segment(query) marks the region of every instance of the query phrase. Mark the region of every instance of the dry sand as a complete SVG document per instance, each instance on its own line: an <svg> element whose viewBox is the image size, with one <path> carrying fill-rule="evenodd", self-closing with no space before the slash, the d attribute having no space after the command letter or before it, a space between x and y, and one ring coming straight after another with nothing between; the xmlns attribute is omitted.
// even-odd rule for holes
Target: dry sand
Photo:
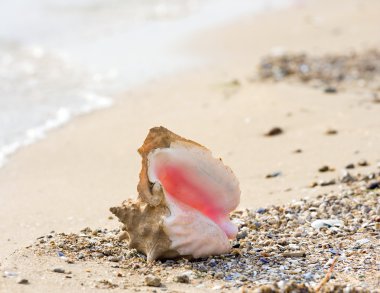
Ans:
<svg viewBox="0 0 380 293"><path fill-rule="evenodd" d="M12 257L12 252L33 242L36 238L53 230L60 232L77 232L84 227L116 228L119 224L114 220L109 220L108 208L135 194L141 160L136 152L151 126L162 125L185 137L195 140L208 147L234 170L241 183L242 194L241 207L256 208L281 203L306 196L315 196L328 190L338 190L338 186L308 188L311 183L319 180L335 178L346 165L366 159L371 166L356 169L358 173L375 170L380 157L380 104L376 104L366 89L347 89L334 94L327 94L321 89L298 83L280 83L252 81L261 57L273 51L286 50L313 54L342 53L380 47L379 19L380 3L375 0L358 1L350 0L329 1L323 0L299 4L290 9L245 18L231 24L202 33L191 42L181 45L206 62L203 67L155 81L125 93L116 99L116 107L79 118L67 126L50 134L48 138L17 153L4 168L0 169L0 234L0 270L18 271L21 275L27 275L31 285L17 285L14 278L0 279L0 291L11 292L39 292L42 287L47 291L79 291L80 283L65 284L65 280L52 278L44 269L38 269L38 258L21 250ZM267 137L263 135L275 125L285 130L282 135ZM319 173L318 169L325 164L336 169L332 172ZM57 266L61 260L48 258L45 263ZM267 179L266 175L278 171L282 174L278 177ZM102 268L88 262L89 268L102 272ZM337 129L337 135L326 135L327 129ZM23 253L28 256L22 261L18 260ZM297 149L302 149L302 153L293 153ZM96 289L86 288L90 293Z"/></svg>

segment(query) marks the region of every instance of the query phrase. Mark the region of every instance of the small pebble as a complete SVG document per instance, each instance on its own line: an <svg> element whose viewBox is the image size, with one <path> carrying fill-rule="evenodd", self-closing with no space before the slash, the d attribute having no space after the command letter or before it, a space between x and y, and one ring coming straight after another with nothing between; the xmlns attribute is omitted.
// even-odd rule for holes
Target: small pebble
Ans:
<svg viewBox="0 0 380 293"><path fill-rule="evenodd" d="M53 272L58 273L65 273L65 270L62 268L55 268L54 267Z"/></svg>
<svg viewBox="0 0 380 293"><path fill-rule="evenodd" d="M242 231L240 231L237 235L237 240L243 239L247 237L248 235L248 231L246 230Z"/></svg>
<svg viewBox="0 0 380 293"><path fill-rule="evenodd" d="M27 285L25 284L30 284L28 279L22 278L17 281L18 284L22 284Z"/></svg>
<svg viewBox="0 0 380 293"><path fill-rule="evenodd" d="M265 135L266 136L276 136L282 134L283 134L283 129L279 127L274 127L270 129Z"/></svg>
<svg viewBox="0 0 380 293"><path fill-rule="evenodd" d="M380 181L373 181L369 183L367 187L367 189L371 190L375 189L380 188Z"/></svg>
<svg viewBox="0 0 380 293"><path fill-rule="evenodd" d="M338 134L338 131L334 129L329 129L325 132L327 136L328 135L334 135Z"/></svg>
<svg viewBox="0 0 380 293"><path fill-rule="evenodd" d="M156 287L160 287L161 285L161 279L153 275L149 275L145 277L145 283L147 286Z"/></svg>
<svg viewBox="0 0 380 293"><path fill-rule="evenodd" d="M272 178L280 176L282 173L279 171L277 171L266 175L266 178Z"/></svg>
<svg viewBox="0 0 380 293"><path fill-rule="evenodd" d="M345 171L341 177L340 180L342 183L346 183L353 182L355 181L355 177L350 174L349 172Z"/></svg>
<svg viewBox="0 0 380 293"><path fill-rule="evenodd" d="M343 222L339 220L333 219L320 219L312 222L311 225L314 229L319 229L323 227L331 228L332 227L341 227L343 226Z"/></svg>
<svg viewBox="0 0 380 293"><path fill-rule="evenodd" d="M359 247L370 242L370 240L366 238L362 238L364 239L357 240L355 243L355 245Z"/></svg>
<svg viewBox="0 0 380 293"><path fill-rule="evenodd" d="M69 264L73 264L76 262L72 259L68 259L65 261Z"/></svg>
<svg viewBox="0 0 380 293"><path fill-rule="evenodd" d="M308 280L308 281L313 279L314 277L312 273L310 272L306 273L302 276L307 280Z"/></svg>
<svg viewBox="0 0 380 293"><path fill-rule="evenodd" d="M334 87L326 87L324 90L325 93L337 93L337 89Z"/></svg>
<svg viewBox="0 0 380 293"><path fill-rule="evenodd" d="M373 97L372 102L376 104L380 104L380 98L377 93L373 92L375 93L372 93L372 99Z"/></svg>
<svg viewBox="0 0 380 293"><path fill-rule="evenodd" d="M348 164L344 167L347 169L354 169L355 167L356 166L352 163Z"/></svg>
<svg viewBox="0 0 380 293"><path fill-rule="evenodd" d="M328 180L323 180L318 184L321 186L327 186L336 184L336 183L335 179L332 179Z"/></svg>
<svg viewBox="0 0 380 293"><path fill-rule="evenodd" d="M365 160L360 160L358 163L359 166L364 167L369 165L367 161Z"/></svg>
<svg viewBox="0 0 380 293"><path fill-rule="evenodd" d="M186 283L186 284L190 283L190 279L188 275L189 274L179 274L181 275L177 275L174 279L175 282L182 283Z"/></svg>
<svg viewBox="0 0 380 293"><path fill-rule="evenodd" d="M315 182L311 182L309 185L310 188L314 188L314 187L318 186L318 183L314 181Z"/></svg>
<svg viewBox="0 0 380 293"><path fill-rule="evenodd" d="M331 168L327 165L325 165L321 167L317 170L320 172L334 171L334 168Z"/></svg>
<svg viewBox="0 0 380 293"><path fill-rule="evenodd" d="M285 252L281 255L284 257L306 257L306 255L305 251L295 251L293 252Z"/></svg>
<svg viewBox="0 0 380 293"><path fill-rule="evenodd" d="M264 264L268 264L270 262L267 258L261 257L259 260Z"/></svg>
<svg viewBox="0 0 380 293"><path fill-rule="evenodd" d="M15 277L19 274L17 272L5 271L4 270L3 276L6 277Z"/></svg>
<svg viewBox="0 0 380 293"><path fill-rule="evenodd" d="M259 208L259 210L258 208L256 212L260 214L262 214L266 212L268 210L264 208Z"/></svg>
<svg viewBox="0 0 380 293"><path fill-rule="evenodd" d="M293 244L289 244L288 247L289 249L294 250L298 250L300 248L299 245Z"/></svg>
<svg viewBox="0 0 380 293"><path fill-rule="evenodd" d="M202 264L201 264L196 268L201 272L207 272L208 270L206 266Z"/></svg>
<svg viewBox="0 0 380 293"><path fill-rule="evenodd" d="M119 262L121 259L121 257L117 256L110 256L108 259L109 261L114 262Z"/></svg>

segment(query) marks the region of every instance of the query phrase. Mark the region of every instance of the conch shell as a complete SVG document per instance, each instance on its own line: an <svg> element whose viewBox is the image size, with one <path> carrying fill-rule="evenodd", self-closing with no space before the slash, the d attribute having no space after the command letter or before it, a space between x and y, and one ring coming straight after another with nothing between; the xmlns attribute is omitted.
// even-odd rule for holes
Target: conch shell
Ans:
<svg viewBox="0 0 380 293"><path fill-rule="evenodd" d="M124 201L120 207L114 207L110 209L124 225L120 238L128 240L130 248L134 248L146 255L148 260L172 258L181 256L196 258L222 254L228 252L231 247L229 239L233 239L237 233L237 227L230 222L229 215L239 204L240 196L239 184L231 169L223 164L221 160L213 158L211 153L208 149L197 143L183 138L163 127L156 127L151 129L143 144L138 151L142 157L142 167L137 188L139 196L136 201Z"/></svg>

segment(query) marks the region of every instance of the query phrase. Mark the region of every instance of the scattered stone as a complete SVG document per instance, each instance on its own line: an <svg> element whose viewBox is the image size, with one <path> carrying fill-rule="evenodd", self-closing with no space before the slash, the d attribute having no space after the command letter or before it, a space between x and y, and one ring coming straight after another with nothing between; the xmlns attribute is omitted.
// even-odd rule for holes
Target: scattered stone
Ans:
<svg viewBox="0 0 380 293"><path fill-rule="evenodd" d="M114 289L120 286L117 286L119 285L113 283L111 280L103 279L98 282L98 284L96 284L96 288L107 289Z"/></svg>
<svg viewBox="0 0 380 293"><path fill-rule="evenodd" d="M259 210L258 208L256 212L260 214L262 214L268 211L267 210L266 208L259 208Z"/></svg>
<svg viewBox="0 0 380 293"><path fill-rule="evenodd" d="M350 54L328 54L320 56L315 56L301 53L299 54L286 53L279 55L271 56L267 56L262 59L258 67L258 80L271 80L275 81L294 80L321 88L327 93L336 93L339 88L354 88L367 89L369 93L377 93L380 81L380 49L373 49L361 52L354 52Z"/></svg>
<svg viewBox="0 0 380 293"><path fill-rule="evenodd" d="M306 279L308 281L313 280L314 279L314 275L310 272L307 273L306 272L303 276L305 280Z"/></svg>
<svg viewBox="0 0 380 293"><path fill-rule="evenodd" d="M161 280L160 278L153 275L149 275L145 277L145 283L147 286L156 287L160 287L161 285Z"/></svg>
<svg viewBox="0 0 380 293"><path fill-rule="evenodd" d="M306 257L306 255L305 251L295 251L293 252L284 252L282 255L285 257Z"/></svg>
<svg viewBox="0 0 380 293"><path fill-rule="evenodd" d="M25 285L30 284L28 279L22 278L17 281L18 284L21 284Z"/></svg>
<svg viewBox="0 0 380 293"><path fill-rule="evenodd" d="M379 104L380 103L380 99L379 95L375 92L371 93L372 98L372 102L376 104Z"/></svg>
<svg viewBox="0 0 380 293"><path fill-rule="evenodd" d="M234 79L230 81L225 83L226 86L235 87L239 87L241 86L241 82L237 79Z"/></svg>
<svg viewBox="0 0 380 293"><path fill-rule="evenodd" d="M358 165L362 167L369 166L368 162L367 161L363 159L364 160L360 160L358 163Z"/></svg>
<svg viewBox="0 0 380 293"><path fill-rule="evenodd" d="M294 250L299 250L300 247L297 245L292 243L291 242L288 246L289 249Z"/></svg>
<svg viewBox="0 0 380 293"><path fill-rule="evenodd" d="M203 264L201 264L197 266L197 270L201 272L207 272L208 271L207 267Z"/></svg>
<svg viewBox="0 0 380 293"><path fill-rule="evenodd" d="M343 222L339 220L333 219L320 219L312 222L311 225L314 229L319 229L323 227L331 228L332 227L341 227L343 226Z"/></svg>
<svg viewBox="0 0 380 293"><path fill-rule="evenodd" d="M370 240L366 238L362 238L364 239L360 239L355 242L355 246L356 248L360 248L361 246L370 242Z"/></svg>
<svg viewBox="0 0 380 293"><path fill-rule="evenodd" d="M345 166L347 167L344 168L349 169L354 169L355 167L356 166L352 163L349 164Z"/></svg>
<svg viewBox="0 0 380 293"><path fill-rule="evenodd" d="M280 176L282 173L279 171L277 171L266 175L265 179L266 178L268 179L270 178L274 178Z"/></svg>
<svg viewBox="0 0 380 293"><path fill-rule="evenodd" d="M237 240L240 240L246 238L248 235L248 231L246 230L240 230L242 231L238 232L237 236Z"/></svg>
<svg viewBox="0 0 380 293"><path fill-rule="evenodd" d="M304 151L301 149L298 149L294 150L294 153L301 153Z"/></svg>
<svg viewBox="0 0 380 293"><path fill-rule="evenodd" d="M176 276L174 279L175 282L182 283L186 283L186 284L190 283L190 279L188 274L184 273L186 274L181 274Z"/></svg>
<svg viewBox="0 0 380 293"><path fill-rule="evenodd" d="M324 133L327 135L337 135L338 133L338 131L334 129L329 129Z"/></svg>
<svg viewBox="0 0 380 293"><path fill-rule="evenodd" d="M325 93L337 93L337 89L334 87L326 87L324 90Z"/></svg>
<svg viewBox="0 0 380 293"><path fill-rule="evenodd" d="M318 186L318 183L314 181L315 182L311 182L309 185L310 188L314 188L314 187Z"/></svg>
<svg viewBox="0 0 380 293"><path fill-rule="evenodd" d="M3 276L6 277L14 277L18 276L18 273L16 272L8 271L4 271Z"/></svg>
<svg viewBox="0 0 380 293"><path fill-rule="evenodd" d="M72 259L66 259L66 262L69 264L73 264L76 262Z"/></svg>
<svg viewBox="0 0 380 293"><path fill-rule="evenodd" d="M343 174L340 179L340 182L344 183L348 183L353 182L356 180L354 176L352 176L349 172L345 171L344 170Z"/></svg>
<svg viewBox="0 0 380 293"><path fill-rule="evenodd" d="M266 136L276 136L282 134L283 134L283 132L282 128L278 127L274 127L268 131L265 135Z"/></svg>
<svg viewBox="0 0 380 293"><path fill-rule="evenodd" d="M374 181L373 181L368 184L367 189L371 190L375 189L380 188L380 181L376 181L378 180Z"/></svg>
<svg viewBox="0 0 380 293"><path fill-rule="evenodd" d="M58 273L63 273L61 274L65 273L65 270L63 268L55 268L54 267L53 272Z"/></svg>
<svg viewBox="0 0 380 293"><path fill-rule="evenodd" d="M122 257L118 256L110 256L109 259L109 261L113 262L117 262L121 261Z"/></svg>
<svg viewBox="0 0 380 293"><path fill-rule="evenodd" d="M317 170L320 172L323 172L334 171L335 169L328 166L329 165L325 165L321 167Z"/></svg>
<svg viewBox="0 0 380 293"><path fill-rule="evenodd" d="M324 180L320 181L319 185L322 186L328 186L336 184L336 180L335 179L331 179L329 180Z"/></svg>

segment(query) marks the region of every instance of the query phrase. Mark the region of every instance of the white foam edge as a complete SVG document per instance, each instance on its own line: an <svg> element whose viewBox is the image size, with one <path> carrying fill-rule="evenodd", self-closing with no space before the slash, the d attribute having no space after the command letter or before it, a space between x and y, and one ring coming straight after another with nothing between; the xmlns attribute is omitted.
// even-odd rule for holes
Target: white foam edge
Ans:
<svg viewBox="0 0 380 293"><path fill-rule="evenodd" d="M32 144L46 137L47 132L62 126L67 123L73 118L82 115L98 110L110 107L113 105L113 101L111 98L90 93L84 94L85 104L77 110L73 110L67 107L62 107L58 109L55 113L53 117L45 121L42 125L35 127L29 129L25 131L23 137L19 140L11 143L0 148L0 168L4 166L8 160L8 157L13 154L21 148Z"/></svg>

